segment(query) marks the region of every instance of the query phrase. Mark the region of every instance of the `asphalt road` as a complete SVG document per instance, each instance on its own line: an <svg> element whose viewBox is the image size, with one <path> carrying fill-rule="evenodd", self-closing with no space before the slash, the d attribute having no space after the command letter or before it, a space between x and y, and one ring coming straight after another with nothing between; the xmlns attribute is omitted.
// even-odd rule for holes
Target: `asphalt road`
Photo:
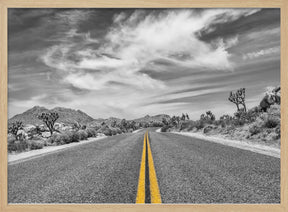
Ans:
<svg viewBox="0 0 288 212"><path fill-rule="evenodd" d="M280 203L280 159L206 141L169 133L157 133L152 130L148 134L161 197L163 203ZM8 203L135 203L143 148L144 131L132 134L118 135L68 149L52 154L8 166Z"/></svg>

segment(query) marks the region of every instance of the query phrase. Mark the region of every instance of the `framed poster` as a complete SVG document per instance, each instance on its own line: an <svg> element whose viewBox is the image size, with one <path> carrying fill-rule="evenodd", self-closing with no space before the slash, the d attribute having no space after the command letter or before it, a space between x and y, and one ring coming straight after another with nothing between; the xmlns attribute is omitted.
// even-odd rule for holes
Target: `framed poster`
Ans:
<svg viewBox="0 0 288 212"><path fill-rule="evenodd" d="M153 1L149 2L135 1L59 1L55 2L39 1L1 0L1 114L0 118L1 150L1 211L119 211L168 211L287 211L287 115L285 109L287 102L287 29L287 2L283 0L269 2L259 1L195 1Z"/></svg>

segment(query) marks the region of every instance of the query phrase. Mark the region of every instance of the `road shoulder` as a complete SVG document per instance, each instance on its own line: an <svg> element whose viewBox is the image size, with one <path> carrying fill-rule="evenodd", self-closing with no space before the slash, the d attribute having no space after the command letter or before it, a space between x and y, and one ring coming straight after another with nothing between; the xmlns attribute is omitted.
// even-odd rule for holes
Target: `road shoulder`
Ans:
<svg viewBox="0 0 288 212"><path fill-rule="evenodd" d="M8 154L8 163L9 165L21 162L35 158L45 155L53 153L64 150L65 149L81 145L101 140L107 137L108 136L104 136L100 137L94 138L89 138L80 142L76 143L72 143L58 146L49 146L42 148L44 149L33 150L25 152L13 154Z"/></svg>
<svg viewBox="0 0 288 212"><path fill-rule="evenodd" d="M280 149L269 146L262 145L258 144L255 144L251 142L241 141L228 139L214 136L207 136L202 134L189 132L169 132L172 133L181 135L195 138L199 139L203 139L203 140L221 144L233 147L250 151L278 158L280 158Z"/></svg>

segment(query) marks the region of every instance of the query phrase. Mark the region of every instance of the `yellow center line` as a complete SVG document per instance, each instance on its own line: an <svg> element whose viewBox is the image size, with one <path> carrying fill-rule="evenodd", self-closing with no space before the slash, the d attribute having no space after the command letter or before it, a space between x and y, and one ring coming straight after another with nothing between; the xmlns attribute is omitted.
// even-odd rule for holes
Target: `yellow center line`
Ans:
<svg viewBox="0 0 288 212"><path fill-rule="evenodd" d="M145 203L145 176L146 154L146 134L148 133L145 133L143 145L143 149L141 163L139 176L138 185L136 201L137 204L141 203Z"/></svg>
<svg viewBox="0 0 288 212"><path fill-rule="evenodd" d="M147 142L148 158L149 173L150 189L151 203L162 203L161 198L161 197L158 184L157 179L156 173L153 161L152 154L149 142L148 133L147 131L146 138Z"/></svg>

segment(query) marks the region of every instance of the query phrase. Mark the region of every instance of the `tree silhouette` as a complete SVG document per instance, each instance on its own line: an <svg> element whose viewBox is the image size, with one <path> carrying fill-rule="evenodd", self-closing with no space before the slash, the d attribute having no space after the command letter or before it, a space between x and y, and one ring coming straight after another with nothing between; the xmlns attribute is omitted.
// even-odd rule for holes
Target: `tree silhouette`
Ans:
<svg viewBox="0 0 288 212"><path fill-rule="evenodd" d="M241 88L239 89L235 92L233 92L231 91L229 96L228 99L228 100L236 105L238 113L239 111L243 111L245 112L247 111L245 101L245 88ZM240 108L240 105L244 106L242 107L244 108Z"/></svg>
<svg viewBox="0 0 288 212"><path fill-rule="evenodd" d="M201 114L200 119L202 121L215 121L215 116L211 111L207 111L206 114Z"/></svg>
<svg viewBox="0 0 288 212"><path fill-rule="evenodd" d="M184 121L186 120L186 115L183 113L182 112L181 120Z"/></svg>
<svg viewBox="0 0 288 212"><path fill-rule="evenodd" d="M54 131L54 125L56 121L59 117L59 114L55 112L46 112L48 113L43 112L42 114L38 116L38 119L42 120L45 123L49 130L51 135L51 137Z"/></svg>

